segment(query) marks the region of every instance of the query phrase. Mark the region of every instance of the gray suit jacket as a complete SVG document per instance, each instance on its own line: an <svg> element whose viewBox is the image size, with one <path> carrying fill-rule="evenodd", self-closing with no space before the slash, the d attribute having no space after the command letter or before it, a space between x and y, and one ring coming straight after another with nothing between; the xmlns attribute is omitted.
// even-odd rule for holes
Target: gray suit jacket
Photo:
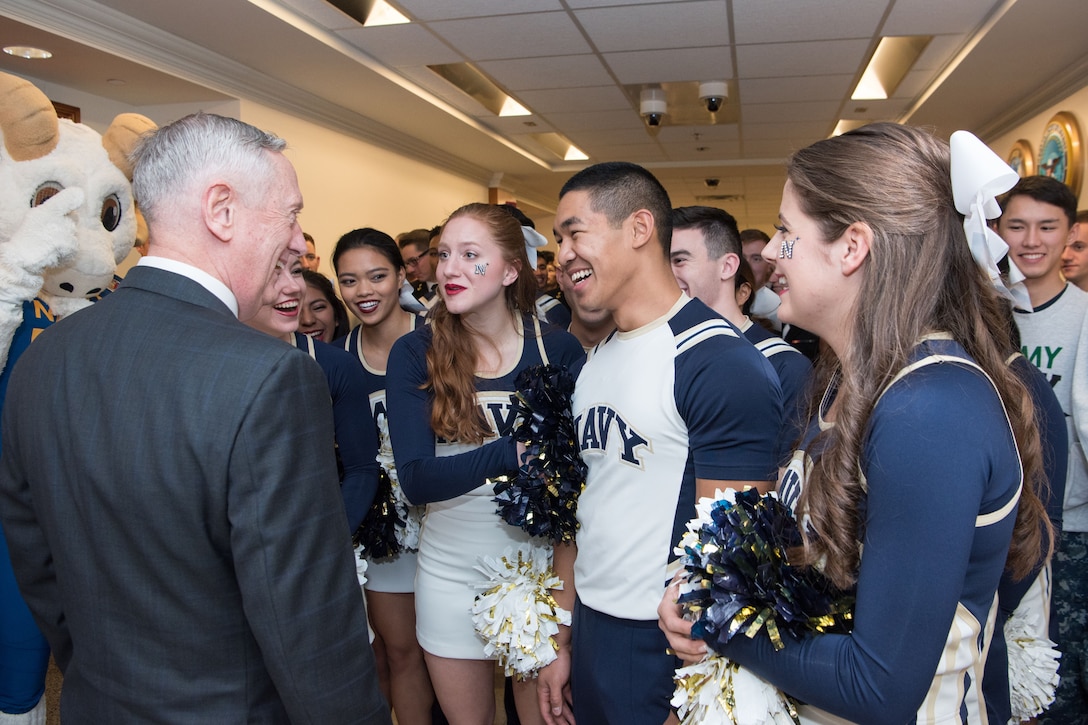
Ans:
<svg viewBox="0 0 1088 725"><path fill-rule="evenodd" d="M190 723L388 723L390 715L379 692L336 470L328 389L318 366L301 351L240 324L219 300L192 280L163 270L137 266L113 295L47 329L30 347L14 370L3 415L3 454L0 460L0 513L19 584L65 675L61 703L65 723L185 722Z"/></svg>

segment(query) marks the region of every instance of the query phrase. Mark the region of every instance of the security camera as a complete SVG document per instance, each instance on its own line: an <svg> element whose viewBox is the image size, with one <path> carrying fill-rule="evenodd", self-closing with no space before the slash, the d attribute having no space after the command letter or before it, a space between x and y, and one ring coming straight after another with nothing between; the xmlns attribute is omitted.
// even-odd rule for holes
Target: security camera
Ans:
<svg viewBox="0 0 1088 725"><path fill-rule="evenodd" d="M648 129L652 131L658 130L667 112L667 106L665 92L660 88L644 88L640 93L640 113Z"/></svg>
<svg viewBox="0 0 1088 725"><path fill-rule="evenodd" d="M728 96L728 88L726 82L720 81L708 81L699 84L699 96L710 113L715 113L720 110Z"/></svg>
<svg viewBox="0 0 1088 725"><path fill-rule="evenodd" d="M720 180L719 178L715 178L711 177L704 180L705 185L709 188L715 188L719 186Z"/></svg>

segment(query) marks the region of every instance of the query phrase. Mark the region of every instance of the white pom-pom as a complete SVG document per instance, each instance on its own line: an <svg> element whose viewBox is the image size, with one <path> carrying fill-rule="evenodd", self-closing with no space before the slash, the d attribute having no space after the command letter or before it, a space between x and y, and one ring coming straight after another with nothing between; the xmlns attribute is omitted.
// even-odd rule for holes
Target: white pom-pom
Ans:
<svg viewBox="0 0 1088 725"><path fill-rule="evenodd" d="M570 612L559 607L549 590L563 588L563 582L555 574L551 567L552 556L550 548L524 544L516 549L508 548L501 557L480 557L476 570L486 577L486 582L475 586L480 591L473 604L473 620L476 631L485 641L485 656L498 658L508 676L516 676L522 679L534 676L539 669L555 660L557 645L554 639L561 625L570 625Z"/></svg>
<svg viewBox="0 0 1088 725"><path fill-rule="evenodd" d="M353 552L355 559L356 571L359 585L364 586L367 581L366 572L368 568L368 562L365 558L365 553L360 545L355 545Z"/></svg>
<svg viewBox="0 0 1088 725"><path fill-rule="evenodd" d="M795 725L797 712L791 701L774 686L724 657L712 653L699 662L676 670L674 679L676 687L670 704L676 709L682 725Z"/></svg>
<svg viewBox="0 0 1088 725"><path fill-rule="evenodd" d="M1019 723L1030 719L1044 711L1054 701L1056 688L1059 681L1058 670L1060 655L1054 642L1044 635L1038 635L1028 616L1019 607L1007 621L1004 627L1004 635L1007 643L1012 717L1009 723Z"/></svg>

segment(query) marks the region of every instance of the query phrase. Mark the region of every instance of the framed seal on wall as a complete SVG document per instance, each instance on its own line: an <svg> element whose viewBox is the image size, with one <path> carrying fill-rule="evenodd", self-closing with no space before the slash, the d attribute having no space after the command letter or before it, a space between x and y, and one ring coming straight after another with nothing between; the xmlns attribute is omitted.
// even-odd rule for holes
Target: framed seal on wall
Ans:
<svg viewBox="0 0 1088 725"><path fill-rule="evenodd" d="M1019 139L1015 143L1010 151L1006 160L1009 165L1021 178L1035 175L1035 156L1032 147L1026 139Z"/></svg>
<svg viewBox="0 0 1088 725"><path fill-rule="evenodd" d="M1079 195L1083 166L1079 126L1072 113L1062 111L1056 114L1048 123L1044 131L1038 158L1038 173L1062 181L1072 190L1075 195Z"/></svg>

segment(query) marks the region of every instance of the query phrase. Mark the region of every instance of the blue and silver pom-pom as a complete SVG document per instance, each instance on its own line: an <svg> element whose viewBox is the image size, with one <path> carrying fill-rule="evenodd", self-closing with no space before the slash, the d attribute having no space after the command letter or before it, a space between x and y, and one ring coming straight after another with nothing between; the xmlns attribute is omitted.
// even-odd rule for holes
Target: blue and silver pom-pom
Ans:
<svg viewBox="0 0 1088 725"><path fill-rule="evenodd" d="M485 642L485 656L497 658L507 675L524 679L535 676L538 670L556 659L557 644L555 638L560 625L570 625L570 613L559 606L549 590L563 588L563 583L553 572L551 548L525 544L516 548L507 548L502 557L480 557L476 568L487 580L475 587L480 590L473 604L473 622L477 633Z"/></svg>
<svg viewBox="0 0 1088 725"><path fill-rule="evenodd" d="M581 458L576 429L571 410L571 399L574 389L574 379L564 367L541 365L524 369L516 380L517 391L511 398L515 420L513 436L527 448L518 472L490 479L496 494L497 511L505 522L522 529L532 536L559 542L573 541L578 527L576 516L577 500L585 484L586 466Z"/></svg>

